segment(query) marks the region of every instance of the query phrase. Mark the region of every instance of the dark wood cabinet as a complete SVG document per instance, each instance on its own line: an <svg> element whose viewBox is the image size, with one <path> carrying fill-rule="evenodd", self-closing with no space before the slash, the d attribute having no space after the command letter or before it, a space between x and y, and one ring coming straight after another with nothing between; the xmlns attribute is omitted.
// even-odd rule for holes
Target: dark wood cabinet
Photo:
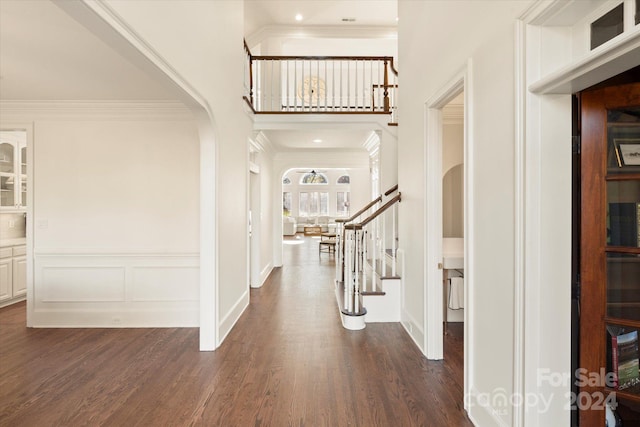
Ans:
<svg viewBox="0 0 640 427"><path fill-rule="evenodd" d="M611 402L625 425L640 425L640 384L633 378L638 376L638 342L637 335L640 330L640 82L584 90L580 95L581 144L580 263L580 297L579 366L582 373L595 374L602 381L591 381L580 388L578 398L580 427L605 426L605 411L596 401L600 396ZM592 405L585 405L590 398Z"/></svg>

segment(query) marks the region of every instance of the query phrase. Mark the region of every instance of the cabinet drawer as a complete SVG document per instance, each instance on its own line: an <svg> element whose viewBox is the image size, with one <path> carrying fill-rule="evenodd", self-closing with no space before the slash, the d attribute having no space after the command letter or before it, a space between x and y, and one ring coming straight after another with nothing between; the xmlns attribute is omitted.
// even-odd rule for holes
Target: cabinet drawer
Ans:
<svg viewBox="0 0 640 427"><path fill-rule="evenodd" d="M8 258L12 257L13 254L11 246L6 248L0 248L0 258Z"/></svg>
<svg viewBox="0 0 640 427"><path fill-rule="evenodd" d="M27 255L26 254L26 246L19 246L17 247L13 247L13 249L12 253L14 257L17 256Z"/></svg>

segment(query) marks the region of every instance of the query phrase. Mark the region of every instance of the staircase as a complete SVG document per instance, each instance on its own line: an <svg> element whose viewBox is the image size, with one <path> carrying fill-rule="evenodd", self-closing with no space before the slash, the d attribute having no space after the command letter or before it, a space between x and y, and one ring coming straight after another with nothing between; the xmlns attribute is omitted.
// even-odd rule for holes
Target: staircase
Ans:
<svg viewBox="0 0 640 427"><path fill-rule="evenodd" d="M397 208L402 196L394 186L348 219L337 221L336 295L343 325L346 329L355 330L363 329L368 322L400 322L402 251L398 249L397 228Z"/></svg>

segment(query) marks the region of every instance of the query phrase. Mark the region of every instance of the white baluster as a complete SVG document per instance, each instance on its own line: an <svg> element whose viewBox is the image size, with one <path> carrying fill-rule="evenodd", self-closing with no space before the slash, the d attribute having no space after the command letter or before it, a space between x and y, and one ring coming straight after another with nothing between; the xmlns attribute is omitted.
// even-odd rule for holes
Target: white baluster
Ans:
<svg viewBox="0 0 640 427"><path fill-rule="evenodd" d="M397 202L392 209L392 214L393 230L392 228L393 235L392 256L393 254L392 261L392 276L396 277L396 264L397 242Z"/></svg>
<svg viewBox="0 0 640 427"><path fill-rule="evenodd" d="M355 229L353 235L354 240L353 241L353 253L352 251L353 259L353 275L351 284L352 286L352 291L353 299L354 307L353 305L354 312L357 312L357 302L355 298L357 292L356 287L357 289L358 271L358 252L359 248L358 245L357 232Z"/></svg>
<svg viewBox="0 0 640 427"><path fill-rule="evenodd" d="M361 264L362 276L362 291L367 291L367 269L366 265L367 261L367 233L366 229L363 229L362 234L362 260Z"/></svg>
<svg viewBox="0 0 640 427"><path fill-rule="evenodd" d="M380 256L381 268L381 273L383 277L386 276L386 215L382 215L382 236Z"/></svg>

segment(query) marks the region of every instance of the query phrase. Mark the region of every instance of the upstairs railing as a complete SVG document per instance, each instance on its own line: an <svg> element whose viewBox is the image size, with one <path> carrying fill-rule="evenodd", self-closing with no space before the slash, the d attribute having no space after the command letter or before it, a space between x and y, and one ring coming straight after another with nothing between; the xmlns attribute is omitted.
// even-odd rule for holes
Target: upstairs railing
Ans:
<svg viewBox="0 0 640 427"><path fill-rule="evenodd" d="M377 284L381 278L397 277L397 262L398 240L397 234L398 214L398 204L401 200L401 193L397 192L398 186L394 187L385 193L385 197L397 193L380 206L383 196L376 198L358 213L348 219L337 221L337 238L336 281L344 283L344 294L342 312L347 315L362 315L365 311L362 305L362 294L379 292ZM358 218L369 210L370 212L367 217L363 219Z"/></svg>
<svg viewBox="0 0 640 427"><path fill-rule="evenodd" d="M358 114L389 114L391 123L396 123L398 73L394 66L393 57L381 56L253 56L245 42L245 100L256 114L264 113L297 114L319 113Z"/></svg>

